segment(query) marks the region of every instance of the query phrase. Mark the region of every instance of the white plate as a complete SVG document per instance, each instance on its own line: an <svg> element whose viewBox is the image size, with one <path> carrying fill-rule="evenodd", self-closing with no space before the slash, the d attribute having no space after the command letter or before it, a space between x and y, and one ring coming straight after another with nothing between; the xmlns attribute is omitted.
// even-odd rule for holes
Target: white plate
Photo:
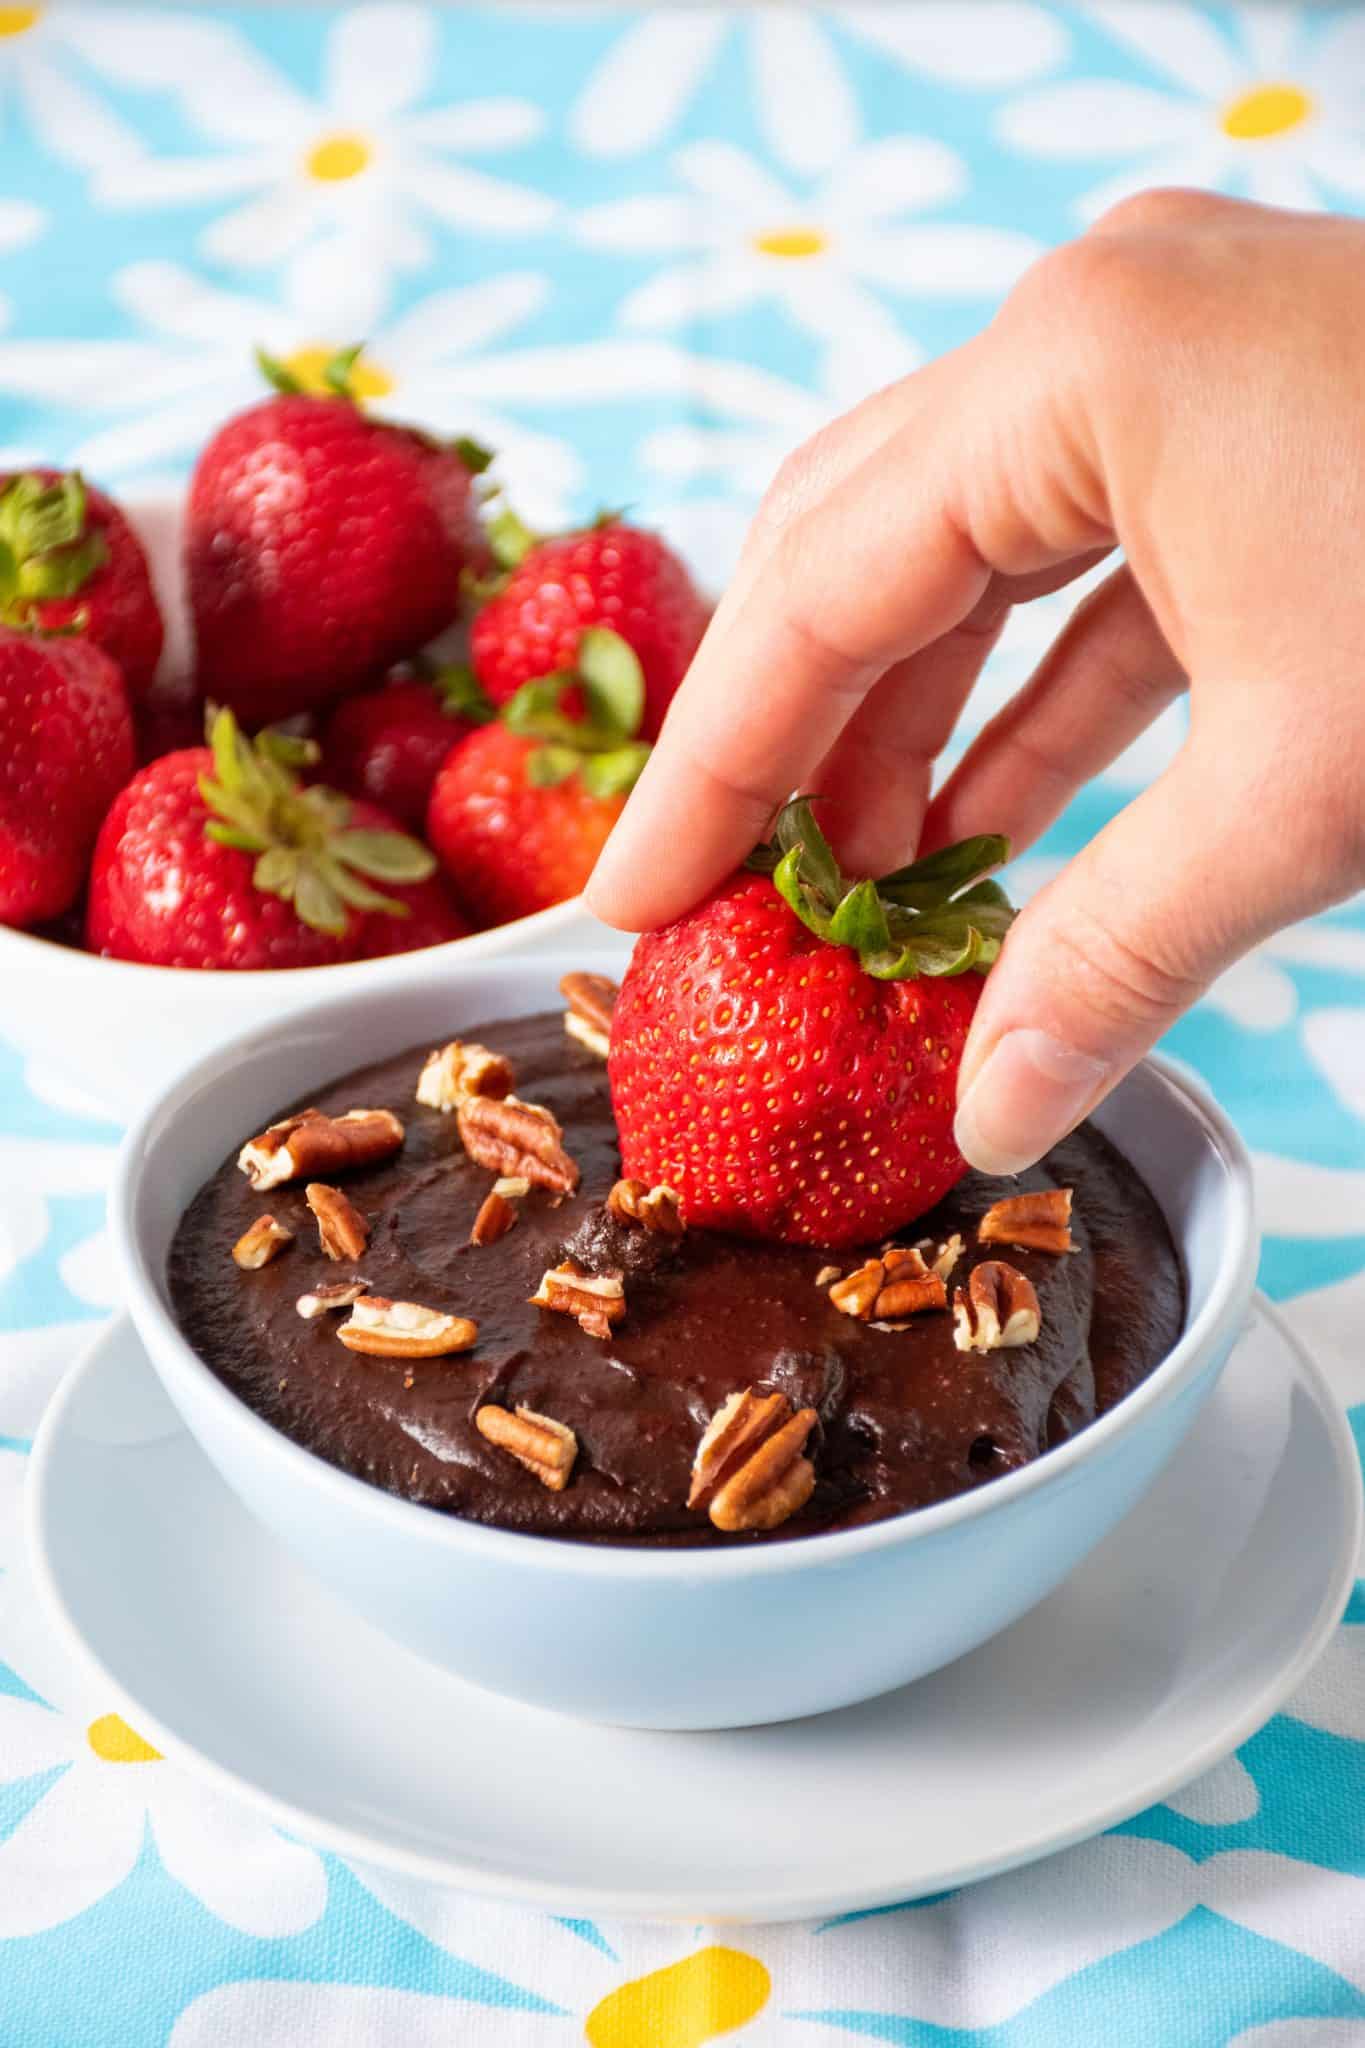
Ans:
<svg viewBox="0 0 1365 2048"><path fill-rule="evenodd" d="M1301 1680L1340 1616L1352 1583L1361 1529L1361 1482L1354 1444L1329 1388L1264 1303L1177 1458L1142 1504L1053 1597L958 1665L864 1706L781 1726L708 1734L660 1734L589 1726L478 1692L398 1648L327 1594L237 1503L180 1423L126 1321L106 1331L54 1400L35 1446L29 1529L37 1574L54 1612L150 1741L320 1845L410 1874L567 1913L687 1920L810 1918L922 1896L1020 1864L1089 1835L1164 1797L1245 1740Z"/></svg>

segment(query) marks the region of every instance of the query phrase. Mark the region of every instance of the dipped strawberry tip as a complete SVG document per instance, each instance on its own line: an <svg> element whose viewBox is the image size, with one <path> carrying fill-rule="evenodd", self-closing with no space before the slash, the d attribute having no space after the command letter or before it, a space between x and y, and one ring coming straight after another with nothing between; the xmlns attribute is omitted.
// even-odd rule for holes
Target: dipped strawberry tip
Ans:
<svg viewBox="0 0 1365 2048"><path fill-rule="evenodd" d="M784 805L775 819L771 837L754 849L745 865L750 871L770 876L775 888L802 923L828 944L851 949L866 972L880 980L954 977L972 970L983 974L994 963L1015 912L1004 889L987 876L1009 857L1009 840L999 834L978 835L940 850L877 879L847 880L815 818L809 797L800 794Z"/></svg>
<svg viewBox="0 0 1365 2048"><path fill-rule="evenodd" d="M12 478L0 492L0 617L6 625L23 628L34 626L34 607L46 600L75 597L108 558L105 533L87 522L87 487L78 470L47 478L27 471ZM79 630L79 618L58 630Z"/></svg>
<svg viewBox="0 0 1365 2048"><path fill-rule="evenodd" d="M424 881L435 871L435 856L417 840L399 832L350 828L352 805L348 797L321 785L303 786L298 771L317 761L317 743L268 728L251 741L242 732L230 709L209 710L207 735L214 771L199 778L199 792L211 815L202 828L207 838L256 856L252 877L254 888L288 902L301 922L316 931L339 935L346 930L348 909L407 918L410 906L372 886L373 882L404 884Z"/></svg>
<svg viewBox="0 0 1365 2048"><path fill-rule="evenodd" d="M535 787L554 787L576 773L590 795L603 798L624 795L634 786L651 748L637 737L645 708L645 681L641 663L631 646L610 628L589 627L581 634L576 669L554 672L526 682L505 705L501 719L511 732L539 742L527 761L527 780ZM567 707L570 692L583 705L580 712Z"/></svg>

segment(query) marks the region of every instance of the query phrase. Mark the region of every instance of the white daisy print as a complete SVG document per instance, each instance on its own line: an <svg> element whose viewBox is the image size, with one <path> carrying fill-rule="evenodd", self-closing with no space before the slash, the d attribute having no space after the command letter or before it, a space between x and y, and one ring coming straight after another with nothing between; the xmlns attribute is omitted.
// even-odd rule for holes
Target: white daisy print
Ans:
<svg viewBox="0 0 1365 2048"><path fill-rule="evenodd" d="M1040 252L1034 239L1012 230L922 218L962 195L968 177L956 152L929 138L898 136L857 144L844 152L835 168L801 188L783 184L754 157L728 141L699 142L677 152L672 161L675 190L603 204L578 215L574 231L591 246L627 254L675 257L623 300L619 318L628 329L678 328L766 303L780 305L797 324L830 344L856 350L860 359L874 361L895 347L899 330L883 299L997 299Z"/></svg>
<svg viewBox="0 0 1365 2048"><path fill-rule="evenodd" d="M425 111L418 106L434 63L437 27L425 8L380 3L341 13L328 32L321 93L312 100L240 40L209 76L185 83L180 96L197 127L223 151L179 158L151 156L113 167L97 180L97 196L110 206L168 206L218 200L233 202L200 238L204 255L227 266L260 267L288 259L316 238L336 245L350 260L387 274L430 262L433 252L422 216L481 236L543 229L556 211L551 197L463 162L525 144L541 133L545 117L531 102L516 98L472 99Z"/></svg>
<svg viewBox="0 0 1365 2048"><path fill-rule="evenodd" d="M1324 972L1360 977L1365 1002L1365 930L1320 917L1289 926L1253 950L1214 983L1203 999L1245 1030L1276 1031L1291 1023L1299 1011L1299 994L1288 968L1297 964ZM1307 1049L1336 1093L1365 1115L1365 1077L1361 1074L1359 1046L1365 1021L1358 1012L1344 1031L1338 1013L1328 1012L1328 1023L1318 1024L1311 1016L1303 1029ZM1345 1064L1335 1065L1339 1052Z"/></svg>
<svg viewBox="0 0 1365 2048"><path fill-rule="evenodd" d="M703 6L654 10L626 24L591 74L570 113L569 133L577 149L593 157L625 157L665 140L677 129L717 63L746 66L756 116L766 145L785 169L808 174L830 169L857 138L857 114L853 93L833 41L812 11L779 3L734 11ZM1064 57L1069 39L1055 16L1025 0L917 0L914 7L854 6L838 11L835 19L913 72L957 84L999 86L1037 76Z"/></svg>
<svg viewBox="0 0 1365 2048"><path fill-rule="evenodd" d="M141 1855L148 1829L167 1874L190 1891L208 1911L240 1932L267 1939L293 1935L314 1924L325 1908L328 1882L317 1852L289 1840L265 1820L164 1759L152 1743L60 1655L21 1568L12 1566L0 1581L0 1646L35 1698L0 1694L0 1783L16 1785L51 1774L13 1828L0 1841L0 1939L41 1933L86 1911L123 1882Z"/></svg>
<svg viewBox="0 0 1365 2048"><path fill-rule="evenodd" d="M42 236L48 226L48 217L42 209L25 201L16 199L0 199L0 258L29 246ZM0 294L0 327L7 323L12 311L8 296Z"/></svg>
<svg viewBox="0 0 1365 2048"><path fill-rule="evenodd" d="M1092 0L1087 12L1164 82L1159 86L1114 79L1072 79L1021 97L1003 109L998 123L1002 140L1025 152L1056 160L1122 160L1122 168L1086 191L1076 204L1082 217L1091 219L1119 200L1148 186L1173 184L1225 190L1271 204L1309 210L1365 197L1365 15L1353 10L1318 28L1310 23L1307 10L1280 5L1243 6L1229 12L1225 27L1183 0Z"/></svg>
<svg viewBox="0 0 1365 2048"><path fill-rule="evenodd" d="M193 456L227 416L267 395L253 356L258 344L283 361L306 385L320 390L322 370L337 348L363 338L368 342L353 381L369 410L439 431L472 435L498 452L498 473L537 524L562 525L580 478L580 460L563 438L523 426L501 408L518 387L517 354L495 348L544 305L549 288L539 274L516 272L432 293L386 324L377 319L382 291L375 274L319 247L296 267L283 303L227 291L171 263L151 261L126 267L113 278L113 295L147 338L133 342L0 342L0 388L106 416L72 449L71 460L101 478L128 479ZM522 384L533 397L554 379L553 351L530 351Z"/></svg>

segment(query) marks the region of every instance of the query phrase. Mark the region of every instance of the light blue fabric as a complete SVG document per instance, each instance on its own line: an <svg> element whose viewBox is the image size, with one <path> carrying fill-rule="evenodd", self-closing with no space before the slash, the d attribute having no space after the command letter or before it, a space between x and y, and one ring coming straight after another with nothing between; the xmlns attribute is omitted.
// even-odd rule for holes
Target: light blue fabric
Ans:
<svg viewBox="0 0 1365 2048"><path fill-rule="evenodd" d="M287 352L369 336L394 409L492 437L537 520L628 502L668 527L714 580L779 453L863 388L971 335L1034 252L1067 238L1126 181L1203 182L1291 204L1357 208L1365 198L1365 19L1357 9L978 5L646 15L565 6L374 10L70 7L0 13L0 459L76 459L123 492L183 475L210 422L248 399L252 339ZM171 1806L95 1821L107 1773L172 1767L99 1764L84 1737L55 1762L48 1715L89 1711L60 1699L22 1602L15 1522L26 1447L60 1363L113 1302L100 1229L102 1175L117 1131L0 1043L0 2041L4 2048L132 2048L209 2043L582 2040L585 2014L616 1985L689 1952L695 1937L546 1920L510 1939L508 1916L473 1906L442 1916L265 1830L221 1853L260 1858L260 1904L214 1886L214 1816L194 1822L198 1853L176 1859ZM917 2047L1345 2048L1365 2027L1365 1582L1316 1682L1201 1788L1020 1881L824 1927L718 1936L765 1957L772 1995L735 2042L882 2041ZM1282 937L1224 981L1169 1042L1216 1087L1255 1151L1268 1235L1261 1279L1319 1351L1365 1433L1365 912L1357 903ZM1180 741L1179 712L1084 796L1019 870L1025 892L1112 815ZM88 1822L111 1882L50 1877L54 1847L31 1831L68 1779L80 1787L67 1849ZM1067 1955L1065 1889L1090 1871L1113 1913L1097 1951ZM966 729L1025 672L1041 626L1004 649ZM1136 1890L1164 1887L1155 1930L1138 1933ZM994 1945L972 1945L995 1901L1009 1901ZM1051 1943L1060 1959L1037 1976L1024 1965Z"/></svg>

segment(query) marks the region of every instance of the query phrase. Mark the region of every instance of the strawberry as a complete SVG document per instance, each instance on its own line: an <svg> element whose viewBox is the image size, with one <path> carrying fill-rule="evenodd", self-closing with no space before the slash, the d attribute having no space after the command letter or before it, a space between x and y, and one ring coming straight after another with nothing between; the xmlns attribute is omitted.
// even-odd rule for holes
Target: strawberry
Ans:
<svg viewBox="0 0 1365 2048"><path fill-rule="evenodd" d="M167 754L139 772L115 800L96 843L90 881L86 940L92 950L116 957L173 967L216 969L288 968L329 964L381 950L388 927L408 921L412 909L422 932L436 928L435 901L425 894L415 903L371 885L425 885L436 864L426 848L394 829L386 813L321 787L302 788L296 770L313 759L311 744L268 731L249 743L228 710L214 716L209 745ZM459 921L452 915L441 937L458 935Z"/></svg>
<svg viewBox="0 0 1365 2048"><path fill-rule="evenodd" d="M27 927L61 915L77 898L102 817L134 766L134 738L126 688L118 667L108 654L79 634L52 636L0 626L0 922Z"/></svg>
<svg viewBox="0 0 1365 2048"><path fill-rule="evenodd" d="M604 626L616 632L635 652L645 676L646 700L641 729L645 739L657 738L666 711L698 647L710 615L683 562L658 535L610 517L583 531L546 538L536 538L509 512L490 521L489 540L505 577L474 588L493 591L477 612L471 629L470 660L480 684L496 704L506 703L528 682L548 674L574 674L585 629Z"/></svg>
<svg viewBox="0 0 1365 2048"><path fill-rule="evenodd" d="M161 654L164 630L143 549L131 525L116 505L77 473L43 469L0 476L0 615L7 624L53 632L77 629L116 661L135 705L150 689Z"/></svg>
<svg viewBox="0 0 1365 2048"><path fill-rule="evenodd" d="M414 832L423 830L434 777L453 746L491 715L491 708L468 669L452 667L439 670L428 680L415 677L392 681L387 687L352 697L334 709L321 734L321 769L325 781L351 794L373 798Z"/></svg>
<svg viewBox="0 0 1365 2048"><path fill-rule="evenodd" d="M461 572L483 555L472 480L490 458L467 441L447 445L418 430L369 418L352 393L356 349L335 357L325 373L331 395L309 394L280 364L260 358L277 394L230 420L209 442L196 465L188 503L186 558L201 692L254 725L286 717L357 689L424 645L453 620L459 607Z"/></svg>
<svg viewBox="0 0 1365 2048"><path fill-rule="evenodd" d="M647 755L649 747L636 739L644 702L644 677L633 651L615 633L596 627L582 636L577 677L549 676L526 684L507 704L500 720L475 732L456 746L435 779L426 830L463 903L481 924L496 924L537 911L580 893ZM568 698L584 700L578 717L565 706Z"/></svg>
<svg viewBox="0 0 1365 2048"><path fill-rule="evenodd" d="M876 882L846 883L804 799L779 814L772 843L756 852L750 866L685 916L639 940L614 1012L608 1070L625 1176L676 1189L689 1225L836 1248L884 1238L935 1205L966 1170L952 1137L957 1069L985 972L1013 915L999 886L976 878L1007 856L1007 842L994 836L968 840Z"/></svg>

